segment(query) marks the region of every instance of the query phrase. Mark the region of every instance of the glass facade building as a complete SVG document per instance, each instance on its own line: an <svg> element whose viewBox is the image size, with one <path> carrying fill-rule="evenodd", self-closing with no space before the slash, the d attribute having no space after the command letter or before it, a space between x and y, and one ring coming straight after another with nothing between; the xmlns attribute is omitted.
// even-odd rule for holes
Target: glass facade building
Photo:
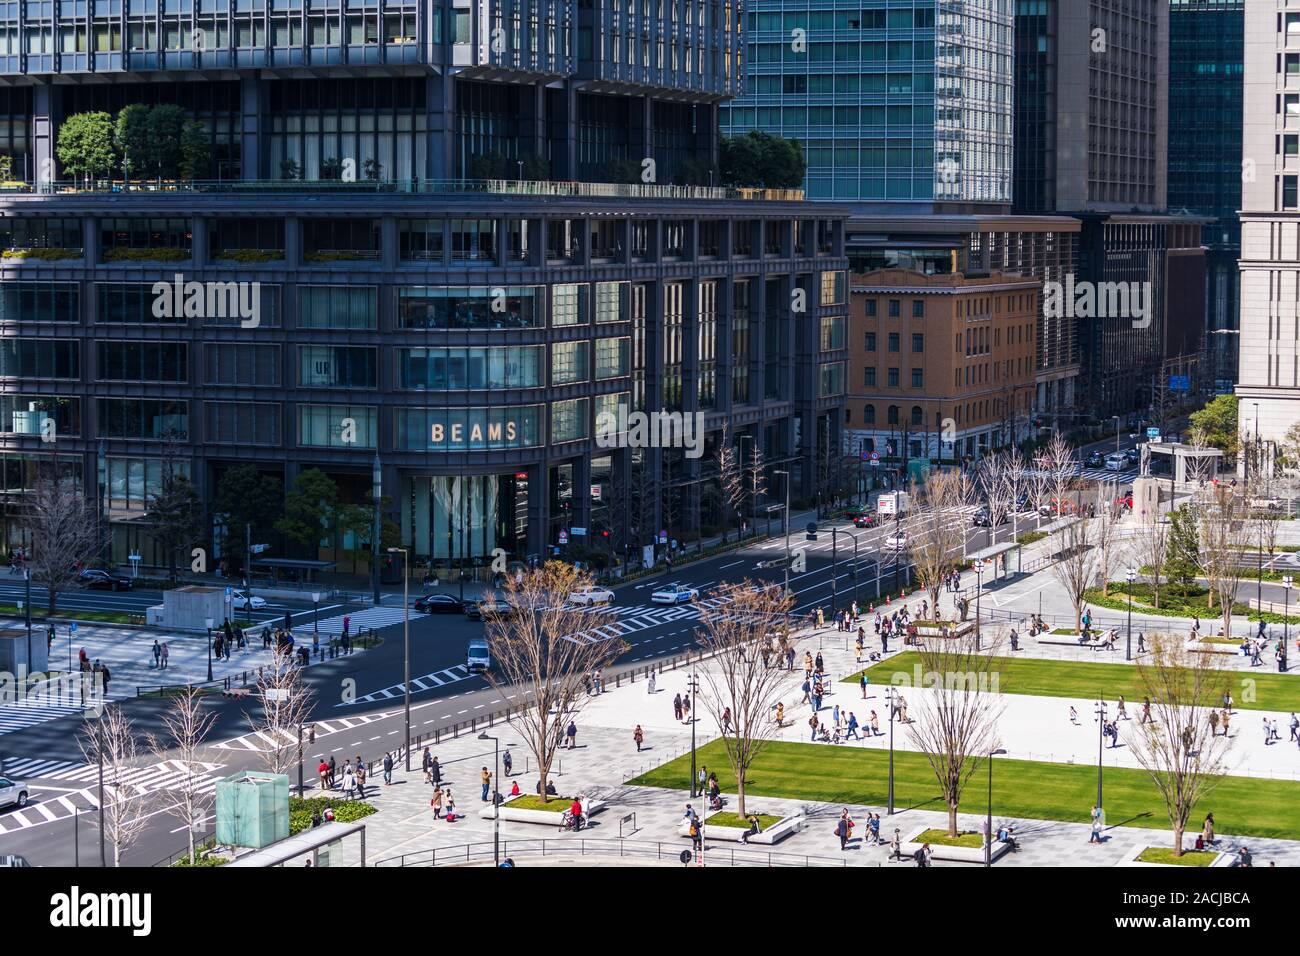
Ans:
<svg viewBox="0 0 1300 956"><path fill-rule="evenodd" d="M808 164L806 186L809 197L857 203L904 202L963 204L1007 204L1011 201L1013 49L1011 0L918 0L908 3L862 0L816 4L798 0L754 0L748 6L748 86L744 95L723 108L723 128L733 136L755 128L801 141Z"/></svg>
<svg viewBox="0 0 1300 956"><path fill-rule="evenodd" d="M453 562L485 569L496 547L519 559L545 555L586 528L588 548L615 559L667 529L684 540L716 519L717 504L703 492L721 435L795 475L794 498L814 496L818 456L837 444L844 385L846 295L843 212L787 195L746 194L694 183L716 165L718 105L742 88L742 5L726 0L400 3L395 0L131 1L96 4L54 1L24 4L0 56L8 87L0 92L0 153L21 185L0 196L0 456L0 551L20 545L24 498L39 476L74 474L109 516L114 560L138 550L145 565L162 563L147 517L170 460L192 479L203 501L210 553L240 564L243 540L226 554L215 492L231 468L250 464L287 490L304 469L320 468L338 484L341 501L370 507L373 459L380 461L385 515L417 562L445 575ZM56 146L61 126L75 114L136 106L175 106L206 130L211 153L192 179L117 165L87 181L61 169ZM601 442L597 416L619 410L701 414L706 454ZM351 532L299 551L267 530L277 553L347 562L370 545ZM621 167L653 159L654 174L629 183Z"/></svg>

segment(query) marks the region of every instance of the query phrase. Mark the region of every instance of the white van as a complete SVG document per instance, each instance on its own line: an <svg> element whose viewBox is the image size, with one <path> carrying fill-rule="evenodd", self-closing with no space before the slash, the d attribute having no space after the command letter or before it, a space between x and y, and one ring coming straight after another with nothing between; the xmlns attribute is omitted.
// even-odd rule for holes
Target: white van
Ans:
<svg viewBox="0 0 1300 956"><path fill-rule="evenodd" d="M1123 471L1130 465L1127 456L1121 453L1112 453L1106 457L1105 464L1106 470L1115 471Z"/></svg>

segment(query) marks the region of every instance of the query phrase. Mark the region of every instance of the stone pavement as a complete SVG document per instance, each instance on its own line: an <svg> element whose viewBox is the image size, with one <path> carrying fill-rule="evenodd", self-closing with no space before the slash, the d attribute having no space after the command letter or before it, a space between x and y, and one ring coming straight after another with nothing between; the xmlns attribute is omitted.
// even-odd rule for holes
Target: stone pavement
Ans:
<svg viewBox="0 0 1300 956"><path fill-rule="evenodd" d="M510 841L547 841L547 855L564 854L564 841L614 841L619 839L660 844L667 859L690 844L675 833L689 794L626 784L628 779L690 750L690 729L673 718L671 698L688 687L690 672L685 668L660 674L653 699L644 681L624 684L592 699L578 716L577 748L561 752L553 777L561 794L586 793L611 803L584 834L563 833L543 825L501 822L507 854ZM465 735L432 748L464 817L453 823L433 819L418 752L412 755L413 773L395 770L393 786L374 788L374 801L381 811L367 820L367 862L430 850L492 841L492 821L480 819L480 768L494 769L493 743ZM833 830L841 805L761 797L750 799L750 808L761 812L806 814L807 826L771 850L783 858L808 857L809 864L889 865L885 847L867 847L860 838L867 810L881 813L885 838L898 826L904 838L926 827L945 825L945 814L911 809L887 818L882 807L851 806L859 836L842 855ZM1124 865L1142 846L1167 844L1167 831L1119 826L1108 828L1103 846L1089 846L1087 824L1013 819L1023 850L1000 860L997 866ZM1008 710L1000 724L1011 757L1067 760L1066 747L1079 748L1078 762L1095 762L1095 725L1069 726L1066 701L1007 696ZM524 793L533 793L538 779L520 734L506 723L488 729L514 757L514 777L502 782L503 794L516 779ZM1257 864L1300 865L1300 842L1249 838ZM805 740L809 706L799 704L802 668L790 677L783 696L792 725L783 732L784 740ZM1234 771L1269 774L1273 765L1262 762L1278 753L1278 776L1286 758L1295 767L1295 746L1251 747L1249 726L1241 746L1253 766ZM833 631L820 635L828 670L840 677L853 667L853 652L831 647L841 635ZM836 702L851 709L858 694L854 685L839 685L822 710L825 719ZM718 731L707 714L697 713L696 731L701 745ZM593 865L610 862L608 855L577 856L578 843L568 861ZM638 755L630 735L638 722L646 734L646 748ZM1123 748L1106 755L1106 765L1132 765ZM982 817L978 813L959 815L962 828L977 829ZM1052 754L1035 742L1045 733L1061 741ZM895 727L895 747L912 749L907 732ZM1219 848L1233 853L1243 842L1226 835ZM357 848L344 846L345 863L357 863ZM886 747L885 736L851 746ZM816 651L819 636L809 636L800 646ZM727 768L715 767L726 791ZM979 804L978 787L972 786L970 805ZM383 753L363 755L378 766ZM478 846L474 854L480 858L491 849ZM721 843L717 846L729 853L735 844ZM1009 818L995 816L995 826ZM636 821L620 822L633 813Z"/></svg>

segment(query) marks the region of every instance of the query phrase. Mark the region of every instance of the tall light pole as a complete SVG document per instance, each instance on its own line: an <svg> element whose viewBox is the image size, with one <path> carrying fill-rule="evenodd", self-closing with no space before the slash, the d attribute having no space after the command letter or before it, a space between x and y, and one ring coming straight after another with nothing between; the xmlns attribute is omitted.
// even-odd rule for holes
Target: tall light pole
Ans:
<svg viewBox="0 0 1300 956"><path fill-rule="evenodd" d="M894 813L895 782L894 763L894 717L896 708L895 701L897 690L893 684L887 688L887 698L889 709L889 753L888 789L887 812L891 817Z"/></svg>
<svg viewBox="0 0 1300 956"><path fill-rule="evenodd" d="M1098 771L1097 786L1097 805L1100 810L1103 806L1103 776L1102 749L1107 711L1107 704L1099 698L1095 712L1099 726L1098 745L1098 758L1097 767Z"/></svg>
<svg viewBox="0 0 1300 956"><path fill-rule="evenodd" d="M696 762L697 757L696 740L696 730L698 702L698 684L696 672L693 667L689 688L691 696L691 772L690 793L692 798L696 798L696 781L697 777Z"/></svg>
<svg viewBox="0 0 1300 956"><path fill-rule="evenodd" d="M1126 649L1126 661L1132 661L1132 632L1131 628L1133 591L1133 586L1137 576L1137 570L1131 567L1126 570L1125 575L1128 585L1127 626Z"/></svg>
<svg viewBox="0 0 1300 956"><path fill-rule="evenodd" d="M1293 584L1294 578L1290 575L1284 575L1281 582L1284 590L1284 650L1283 655L1285 656L1286 648L1289 647L1289 592Z"/></svg>
<svg viewBox="0 0 1300 956"><path fill-rule="evenodd" d="M500 866L499 813L500 806L499 775L500 766L499 759L499 738L490 735L485 731L479 734L479 740L490 740L494 742L493 806L494 856L494 864Z"/></svg>
<svg viewBox="0 0 1300 956"><path fill-rule="evenodd" d="M757 504L756 495L752 495L752 499L750 503L751 516L757 518ZM741 433L737 435L737 444L746 441L752 441L754 436L750 434ZM742 445L741 450L737 452L740 457L740 464L742 480L745 469L745 460ZM756 475L751 478L751 487L756 486ZM740 518L743 522L743 513ZM751 531L756 530L751 527Z"/></svg>
<svg viewBox="0 0 1300 956"><path fill-rule="evenodd" d="M789 595L789 577L791 556L790 551L790 491L791 477L788 471L777 469L772 473L784 476L785 490L785 504L783 513L784 535L785 542L784 547L785 558L784 563L784 582L783 601ZM789 601L785 601L786 605L785 616L785 631L788 636L789 630Z"/></svg>
<svg viewBox="0 0 1300 956"><path fill-rule="evenodd" d="M212 657L212 632L214 625L214 619L209 617L205 619L205 624L207 639L207 682L213 682Z"/></svg>
<svg viewBox="0 0 1300 956"><path fill-rule="evenodd" d="M983 559L977 559L972 565L977 574L977 584L976 599L977 603L976 612L975 632L976 636L976 649L981 650L981 618L980 614L982 587L982 573L986 564Z"/></svg>
<svg viewBox="0 0 1300 956"><path fill-rule="evenodd" d="M853 602L857 604L858 592L858 566L859 538L857 533L844 529L832 528L833 550L833 566L832 573L834 578L836 574L835 563L836 546L835 541L838 533L844 533L853 540Z"/></svg>
<svg viewBox="0 0 1300 956"><path fill-rule="evenodd" d="M1006 755L1006 750L1000 748L991 751L987 756L988 770L988 798L985 843L984 864L985 868L991 866L991 846L993 837L992 828L992 794L993 756L998 755Z"/></svg>
<svg viewBox="0 0 1300 956"><path fill-rule="evenodd" d="M390 547L387 553L394 554L398 553L402 554L404 629L403 635L404 645L404 704L405 726L404 746L405 752L405 770L410 773L411 767L410 698L411 694L409 623L409 580L408 549L400 547Z"/></svg>
<svg viewBox="0 0 1300 956"><path fill-rule="evenodd" d="M372 466L373 508L373 522L371 556L372 597L374 606L380 605L380 589L381 585L380 566L380 555L382 520L381 510L382 488L382 468L378 453L376 451Z"/></svg>
<svg viewBox="0 0 1300 956"><path fill-rule="evenodd" d="M313 650L319 652L318 617L318 609L321 596L319 592L313 592L312 596L313 606Z"/></svg>

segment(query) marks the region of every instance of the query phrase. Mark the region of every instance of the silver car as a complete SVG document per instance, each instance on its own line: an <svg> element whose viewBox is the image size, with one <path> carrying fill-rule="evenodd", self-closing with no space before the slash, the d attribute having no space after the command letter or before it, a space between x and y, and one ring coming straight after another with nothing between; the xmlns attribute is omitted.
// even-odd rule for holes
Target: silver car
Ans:
<svg viewBox="0 0 1300 956"><path fill-rule="evenodd" d="M0 777L0 809L14 804L20 809L26 806L28 801L28 789L25 783L6 777Z"/></svg>

